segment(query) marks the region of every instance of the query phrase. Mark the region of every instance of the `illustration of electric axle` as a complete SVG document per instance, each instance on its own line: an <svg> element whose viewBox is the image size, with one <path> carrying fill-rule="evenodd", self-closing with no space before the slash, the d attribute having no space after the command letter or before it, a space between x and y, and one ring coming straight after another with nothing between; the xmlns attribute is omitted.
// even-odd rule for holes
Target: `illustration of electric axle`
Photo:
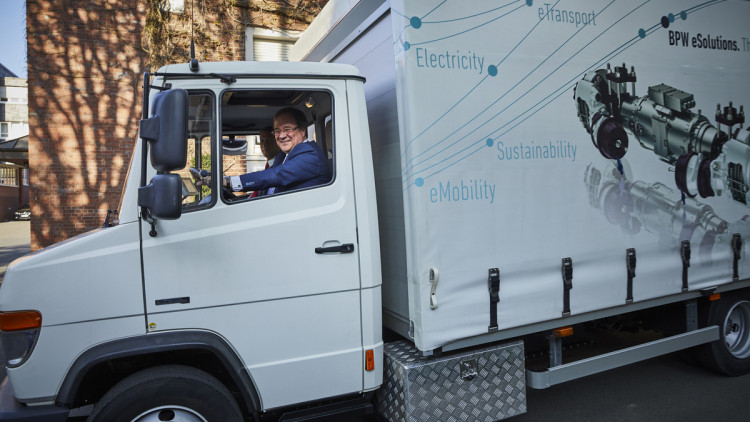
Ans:
<svg viewBox="0 0 750 422"><path fill-rule="evenodd" d="M716 127L703 114L690 111L695 105L694 95L664 84L649 86L647 95L640 97L635 95L636 74L634 68L628 70L624 64L620 67L601 69L587 73L576 85L574 93L578 115L596 147L605 158L618 160L625 156L629 146L628 133L635 137L642 147L652 151L663 161L674 166L676 187L682 192L691 197L698 195L704 198L721 195L728 191L734 200L748 206L747 194L750 189L750 132L742 126L745 122L743 105L737 110L731 103L726 107L717 106L715 117ZM722 130L722 125L726 125L726 132Z"/></svg>

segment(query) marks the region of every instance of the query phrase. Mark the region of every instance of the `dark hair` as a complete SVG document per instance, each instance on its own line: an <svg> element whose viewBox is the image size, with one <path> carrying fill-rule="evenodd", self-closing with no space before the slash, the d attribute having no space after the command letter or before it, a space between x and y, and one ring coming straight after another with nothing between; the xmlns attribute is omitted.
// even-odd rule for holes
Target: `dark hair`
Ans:
<svg viewBox="0 0 750 422"><path fill-rule="evenodd" d="M297 127L307 133L307 120L303 112L293 107L286 107L277 111L274 117L274 120L281 115L290 115L294 120Z"/></svg>

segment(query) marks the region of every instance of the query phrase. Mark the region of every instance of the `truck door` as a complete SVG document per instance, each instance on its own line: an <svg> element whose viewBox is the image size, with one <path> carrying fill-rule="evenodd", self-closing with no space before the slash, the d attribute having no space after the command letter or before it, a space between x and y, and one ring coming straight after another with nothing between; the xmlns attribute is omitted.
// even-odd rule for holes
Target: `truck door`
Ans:
<svg viewBox="0 0 750 422"><path fill-rule="evenodd" d="M237 351L253 379L265 409L361 391L363 367L360 315L360 282L348 120L344 81L319 79L296 85L287 80L239 81L229 89L203 90L190 90L188 166L199 170L191 175L188 169L179 172L185 185L182 217L176 220L156 222L157 235L150 238L148 224L143 225L143 253L148 330L209 330L226 339ZM283 107L294 107L306 114L308 139L327 156L332 176L316 186L257 196L222 193L217 183L225 176L239 175L264 167L265 159L258 156L257 135L262 127L272 125L274 113Z"/></svg>

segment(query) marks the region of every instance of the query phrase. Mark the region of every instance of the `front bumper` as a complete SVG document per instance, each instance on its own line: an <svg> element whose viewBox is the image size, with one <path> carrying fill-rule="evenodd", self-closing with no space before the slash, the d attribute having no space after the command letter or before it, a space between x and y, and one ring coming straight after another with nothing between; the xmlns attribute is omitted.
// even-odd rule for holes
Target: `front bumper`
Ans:
<svg viewBox="0 0 750 422"><path fill-rule="evenodd" d="M55 405L27 406L17 401L14 395L12 387L7 376L0 382L0 421L7 422L64 422L68 419L69 410Z"/></svg>

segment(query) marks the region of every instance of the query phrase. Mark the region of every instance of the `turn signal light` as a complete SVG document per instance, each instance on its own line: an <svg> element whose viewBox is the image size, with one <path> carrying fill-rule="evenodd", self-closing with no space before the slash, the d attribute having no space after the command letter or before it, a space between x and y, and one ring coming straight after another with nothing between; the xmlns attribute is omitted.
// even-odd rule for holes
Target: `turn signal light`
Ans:
<svg viewBox="0 0 750 422"><path fill-rule="evenodd" d="M710 301L715 301L720 299L721 298L721 294L719 293L715 293L709 296L709 298Z"/></svg>
<svg viewBox="0 0 750 422"><path fill-rule="evenodd" d="M41 322L42 320L41 313L37 311L20 311L16 312L0 312L0 331L4 331L6 332L33 329L37 329L41 327Z"/></svg>
<svg viewBox="0 0 750 422"><path fill-rule="evenodd" d="M558 338L567 337L573 335L573 327L569 326L570 327L566 327L558 328L554 329L553 332L554 337Z"/></svg>
<svg viewBox="0 0 750 422"><path fill-rule="evenodd" d="M374 350L370 349L366 351L365 359L366 363L366 368L365 366L366 371L372 371L375 369Z"/></svg>

